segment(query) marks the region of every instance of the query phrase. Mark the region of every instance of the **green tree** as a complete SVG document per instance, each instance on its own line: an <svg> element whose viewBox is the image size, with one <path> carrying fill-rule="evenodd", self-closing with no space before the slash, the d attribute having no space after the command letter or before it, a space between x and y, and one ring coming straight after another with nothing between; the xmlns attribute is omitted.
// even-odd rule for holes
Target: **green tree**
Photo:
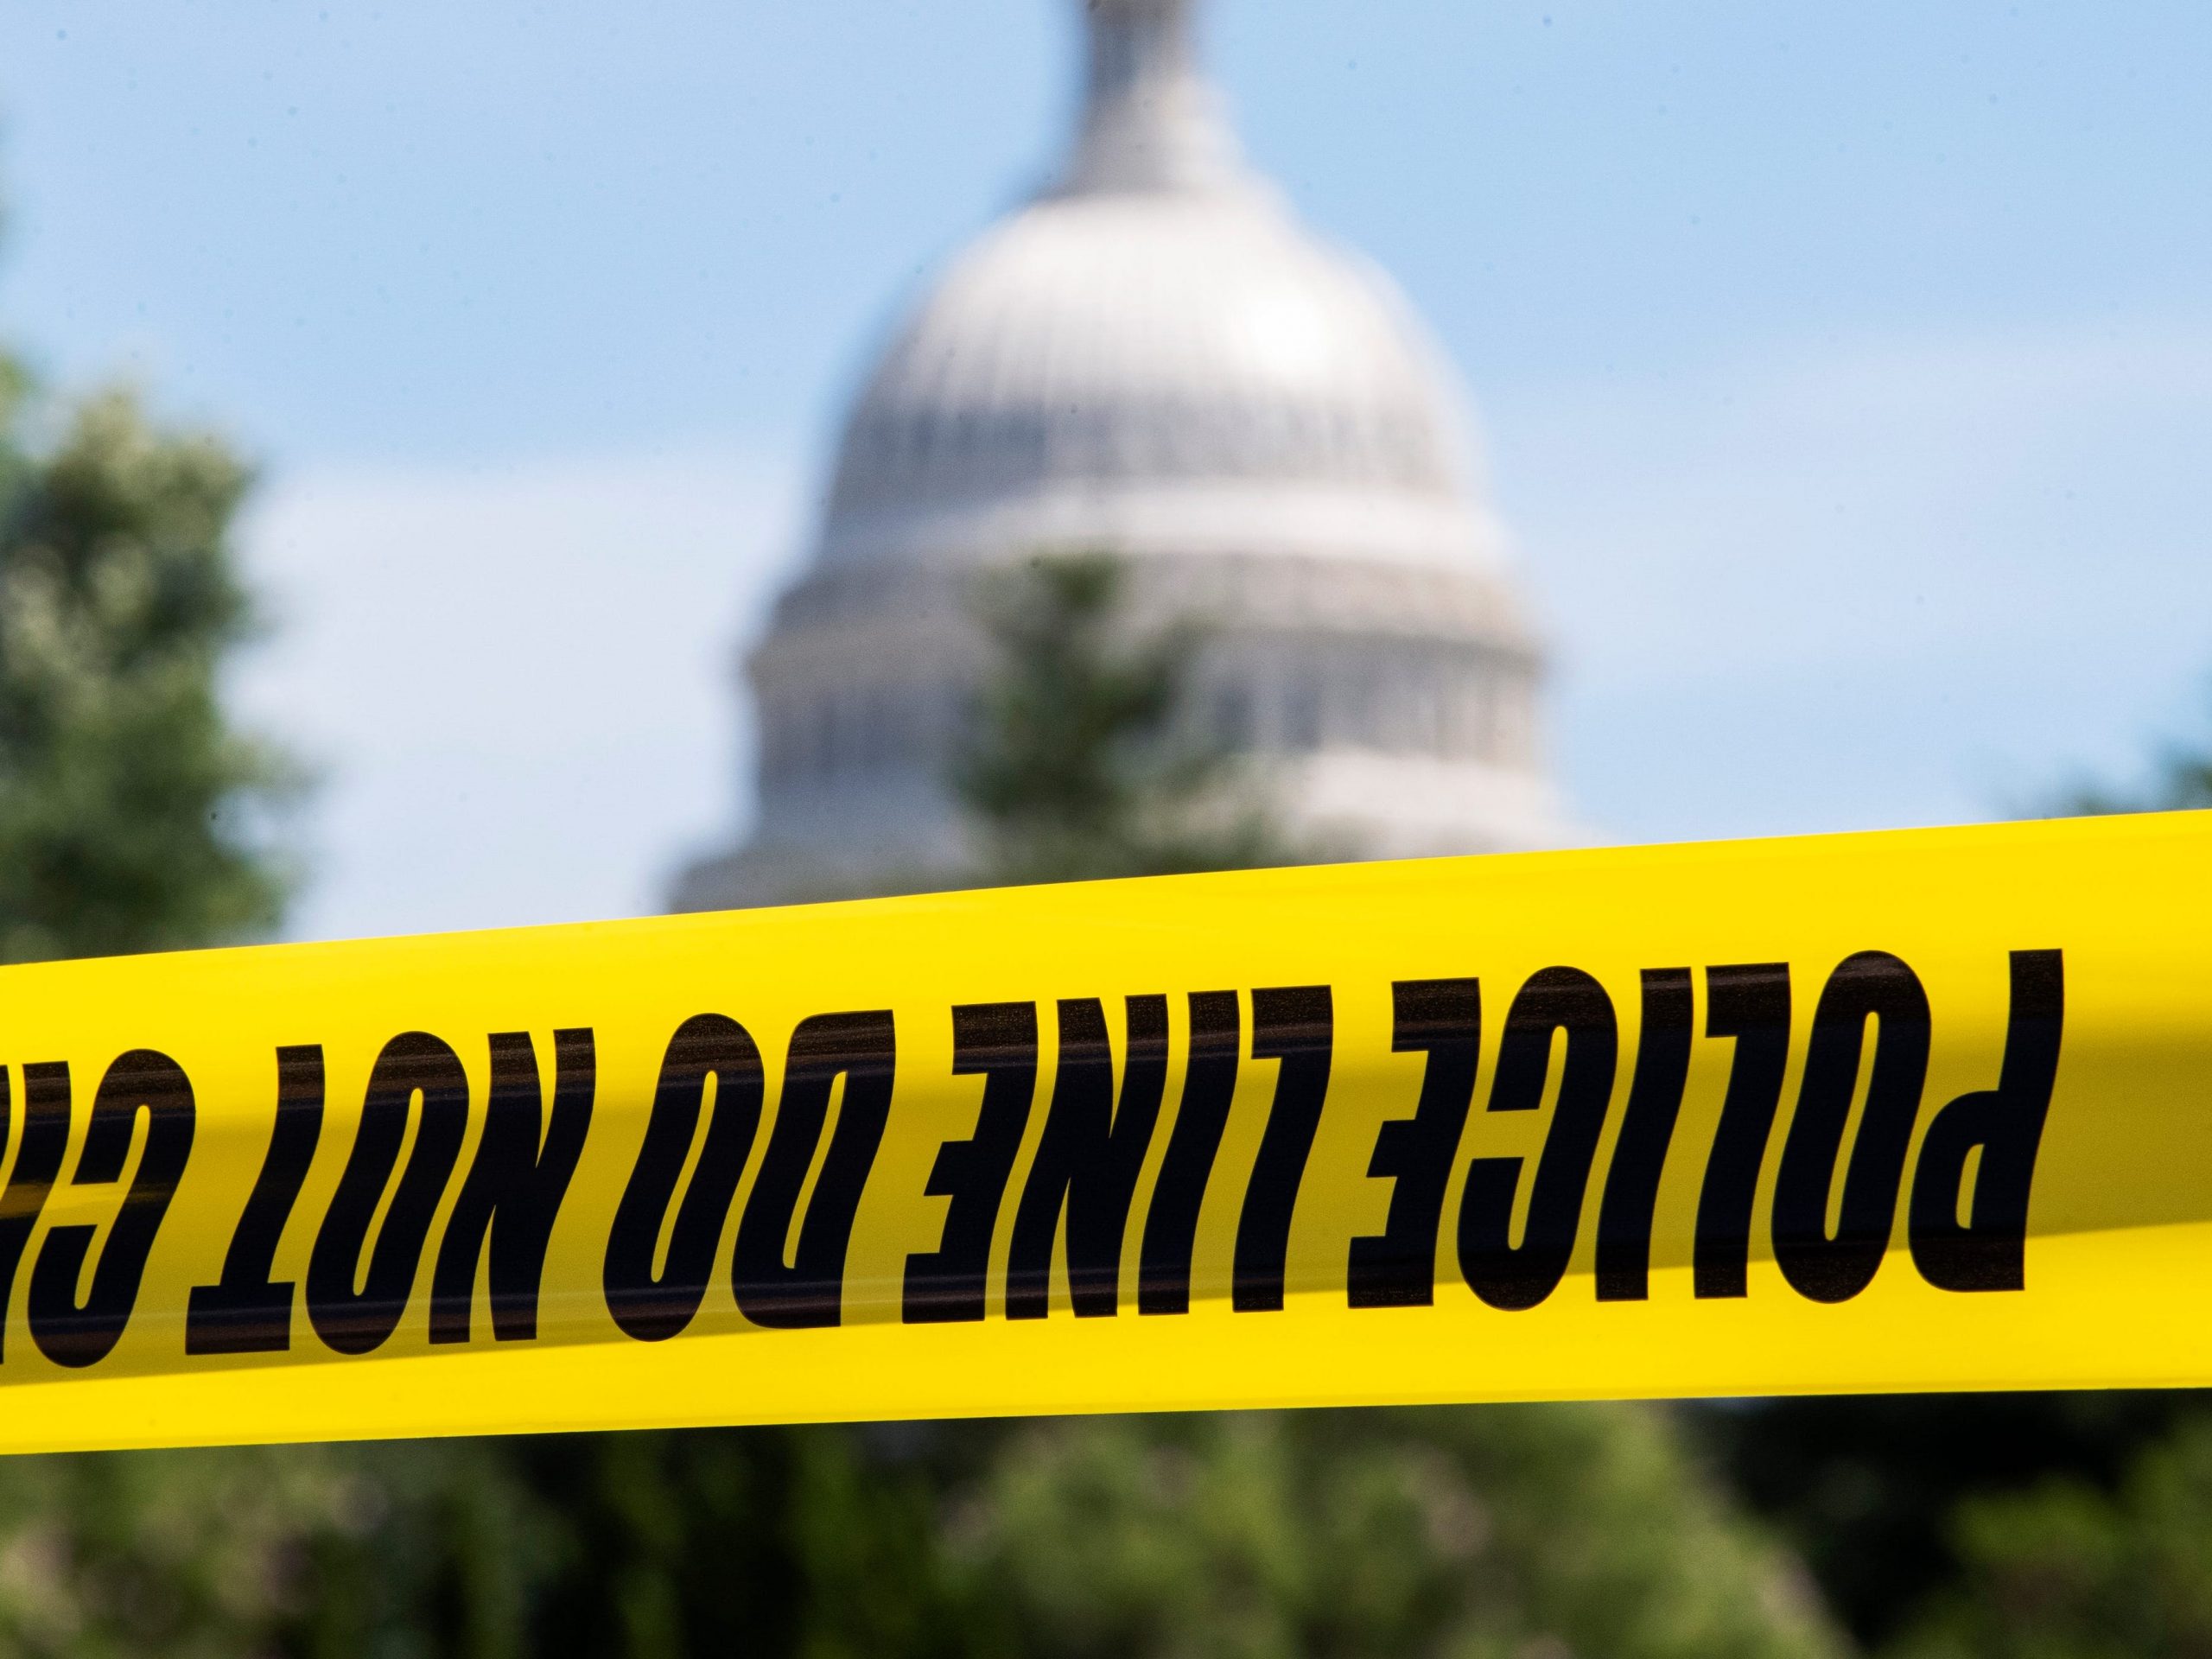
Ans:
<svg viewBox="0 0 2212 1659"><path fill-rule="evenodd" d="M864 1431L839 1426L601 1433L509 1442L507 1459L557 1542L533 1608L529 1652L550 1659L619 1653L634 1659L676 1659L699 1653L739 1653L807 1659L926 1658L969 1653L969 1607L938 1545L938 1518L944 1491L981 1453L975 1430L917 1430L932 1458L891 1456Z"/></svg>
<svg viewBox="0 0 2212 1659"><path fill-rule="evenodd" d="M532 1654L665 1656L734 1651L812 1659L1511 1659L1569 1652L1624 1659L1823 1659L1848 1651L1796 1560L1744 1519L1662 1411L1628 1404L1433 1410L1259 1413L612 1435L514 1443L510 1452L556 1535L529 1627ZM448 1624L429 1651L504 1652L463 1645Z"/></svg>
<svg viewBox="0 0 2212 1659"><path fill-rule="evenodd" d="M955 1475L983 1461L944 1452L930 1465L871 1455L857 1431L804 1427L48 1456L0 1460L0 1654L40 1659L257 1655L289 1659L683 1659L691 1654L738 1652L787 1659L950 1658L972 1651L970 1591L940 1547L937 1516Z"/></svg>
<svg viewBox="0 0 2212 1659"><path fill-rule="evenodd" d="M2001 1502L2058 1478L2082 1490L2110 1491L2135 1457L2197 1408L2192 1395L2160 1391L2028 1393L1797 1398L1690 1408L1690 1420L1743 1500L1795 1543L1838 1615L1860 1643L1877 1648L1894 1639L1929 1603L1951 1594L1968 1565L1959 1549L1956 1518L1961 1510L1986 1502Z"/></svg>
<svg viewBox="0 0 2212 1659"><path fill-rule="evenodd" d="M1802 1659L1845 1651L1801 1569L1733 1514L1726 1497L1688 1458L1664 1414L1616 1405L1229 1414L1033 1424L1014 1433L966 1505L952 1547L978 1572L1007 1651L1080 1659L1295 1659L1590 1654L1612 1659Z"/></svg>
<svg viewBox="0 0 2212 1659"><path fill-rule="evenodd" d="M982 579L976 604L993 651L993 671L980 701L976 732L953 772L955 792L986 831L989 880L1018 882L1197 871L1299 861L1300 854L1270 826L1233 751L1198 718L1191 694L1205 631L1187 619L1147 629L1134 616L1132 569L1112 554L1042 556Z"/></svg>
<svg viewBox="0 0 2212 1659"><path fill-rule="evenodd" d="M495 1444L451 1443L361 1447L322 1446L48 1456L0 1459L0 1652L26 1659L104 1659L149 1653L179 1656L288 1655L304 1659L444 1653L499 1659L530 1653L531 1598L556 1559L550 1519L510 1477Z"/></svg>
<svg viewBox="0 0 2212 1659"><path fill-rule="evenodd" d="M1897 1659L2190 1659L2212 1651L2212 1421L2198 1416L2139 1455L2117 1491L2074 1478L2055 1478L2024 1491L1962 1504L1954 1520L1952 1542L1962 1565L1956 1580L1927 1609L1896 1649Z"/></svg>
<svg viewBox="0 0 2212 1659"><path fill-rule="evenodd" d="M2160 745L2153 757L2147 778L2134 785L2117 785L2106 782L2078 784L2057 797L2053 816L2078 816L2212 808L2212 740L2200 738L2192 741L2169 741Z"/></svg>
<svg viewBox="0 0 2212 1659"><path fill-rule="evenodd" d="M98 395L66 416L59 442L42 447L31 435L51 418L18 369L0 363L0 959L20 960L199 945L245 938L273 924L288 881L264 833L293 774L274 749L233 729L219 701L219 671L253 623L231 545L232 524L250 474L214 437L156 429L126 392Z"/></svg>

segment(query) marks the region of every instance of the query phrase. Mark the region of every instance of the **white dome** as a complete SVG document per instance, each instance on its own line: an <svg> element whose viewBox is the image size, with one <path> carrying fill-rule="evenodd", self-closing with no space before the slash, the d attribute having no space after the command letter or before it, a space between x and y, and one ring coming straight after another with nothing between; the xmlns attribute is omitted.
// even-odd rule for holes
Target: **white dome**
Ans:
<svg viewBox="0 0 2212 1659"><path fill-rule="evenodd" d="M1208 190L1061 194L1039 200L994 229L954 263L896 335L847 423L822 535L821 562L988 557L1079 540L1103 541L1127 553L1268 550L1493 564L1499 533L1471 498L1467 427L1442 361L1389 278L1370 263L1311 237L1259 186Z"/></svg>
<svg viewBox="0 0 2212 1659"><path fill-rule="evenodd" d="M1503 535L1482 500L1463 405L1449 368L1387 276L1301 229L1272 189L1247 171L1189 49L1187 0L1089 0L1090 80L1075 148L1057 186L987 232L938 276L895 333L845 423L814 555L747 662L760 713L759 814L748 844L690 871L676 898L687 909L956 880L975 867L970 829L945 785L989 658L971 611L971 570L1058 550L1105 549L1131 558L1137 603L1153 616L1202 619L1209 632L1196 704L1229 744L1257 764L1294 834L1380 855L1550 845L1568 837L1542 760L1539 713L1541 662L1504 568Z"/></svg>

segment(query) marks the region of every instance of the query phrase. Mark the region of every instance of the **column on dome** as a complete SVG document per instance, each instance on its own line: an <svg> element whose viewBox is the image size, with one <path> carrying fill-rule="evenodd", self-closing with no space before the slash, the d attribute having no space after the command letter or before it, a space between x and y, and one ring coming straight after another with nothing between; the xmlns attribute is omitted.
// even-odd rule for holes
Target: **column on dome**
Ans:
<svg viewBox="0 0 2212 1659"><path fill-rule="evenodd" d="M1525 645L1441 632L1427 637L1351 630L1245 630L1232 627L1211 639L1192 688L1195 715L1213 741L1236 750L1292 760L1324 752L1357 750L1406 758L1525 769L1536 764L1533 723L1535 664Z"/></svg>

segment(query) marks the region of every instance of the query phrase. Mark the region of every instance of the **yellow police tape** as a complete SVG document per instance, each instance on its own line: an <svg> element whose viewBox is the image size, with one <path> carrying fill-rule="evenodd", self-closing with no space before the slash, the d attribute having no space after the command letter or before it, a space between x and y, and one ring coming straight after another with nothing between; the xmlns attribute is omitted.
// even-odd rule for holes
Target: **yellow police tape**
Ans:
<svg viewBox="0 0 2212 1659"><path fill-rule="evenodd" d="M6 1179L0 1187L0 1447L19 1449L837 1418L1573 1396L2212 1382L2212 814L1188 876L514 931L115 959L0 969Z"/></svg>

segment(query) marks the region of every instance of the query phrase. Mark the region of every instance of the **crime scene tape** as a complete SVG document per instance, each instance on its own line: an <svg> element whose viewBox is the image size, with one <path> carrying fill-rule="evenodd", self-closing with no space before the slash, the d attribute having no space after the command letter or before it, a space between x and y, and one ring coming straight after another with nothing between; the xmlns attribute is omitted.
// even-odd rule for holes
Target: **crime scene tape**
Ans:
<svg viewBox="0 0 2212 1659"><path fill-rule="evenodd" d="M105 959L0 969L0 1447L10 1450L779 1421L1421 1401L2212 1383L2212 813L1388 863L1069 885L520 931Z"/></svg>

